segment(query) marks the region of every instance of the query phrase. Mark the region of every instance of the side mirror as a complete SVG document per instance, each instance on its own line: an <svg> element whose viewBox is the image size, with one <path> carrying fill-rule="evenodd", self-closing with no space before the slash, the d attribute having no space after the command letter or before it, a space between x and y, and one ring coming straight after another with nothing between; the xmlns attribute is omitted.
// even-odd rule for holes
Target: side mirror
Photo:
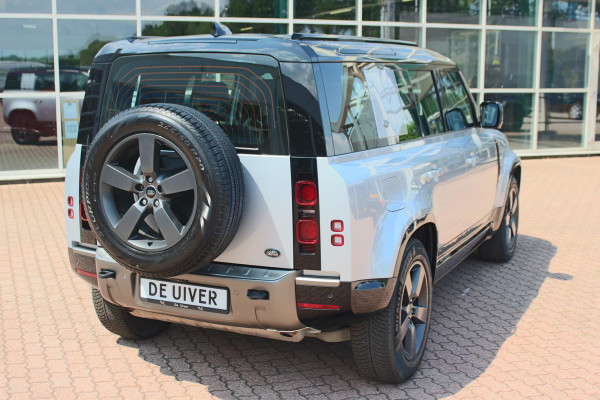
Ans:
<svg viewBox="0 0 600 400"><path fill-rule="evenodd" d="M485 128L501 129L503 122L503 112L501 103L497 102L483 102L480 107L481 121L481 126Z"/></svg>

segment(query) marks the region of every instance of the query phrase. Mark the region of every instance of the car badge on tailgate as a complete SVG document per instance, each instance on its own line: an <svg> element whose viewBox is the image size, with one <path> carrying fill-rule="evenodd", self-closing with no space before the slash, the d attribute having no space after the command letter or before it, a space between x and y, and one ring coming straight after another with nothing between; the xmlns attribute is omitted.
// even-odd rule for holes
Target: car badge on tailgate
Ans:
<svg viewBox="0 0 600 400"><path fill-rule="evenodd" d="M280 256L280 251L275 249L267 249L266 248L265 253L267 256L275 258Z"/></svg>

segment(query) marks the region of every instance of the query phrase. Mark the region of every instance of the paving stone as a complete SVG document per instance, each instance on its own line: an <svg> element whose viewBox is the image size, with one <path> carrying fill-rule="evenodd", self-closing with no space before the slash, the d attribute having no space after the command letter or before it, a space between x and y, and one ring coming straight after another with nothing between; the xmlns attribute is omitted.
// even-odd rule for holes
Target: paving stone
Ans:
<svg viewBox="0 0 600 400"><path fill-rule="evenodd" d="M310 339L296 344L176 325L152 340L132 341L118 338L101 327L93 310L89 287L70 271L65 243L63 182L0 185L0 239L0 398L21 399L51 398L154 399L192 398L197 399L317 399L484 398L499 399L536 398L571 399L600 398L600 295L600 200L600 157L524 160L520 211L520 234L516 254L511 262L500 265L470 257L434 286L434 303L428 347L419 371L411 381L394 386L364 379L357 373L349 344L332 344Z"/></svg>

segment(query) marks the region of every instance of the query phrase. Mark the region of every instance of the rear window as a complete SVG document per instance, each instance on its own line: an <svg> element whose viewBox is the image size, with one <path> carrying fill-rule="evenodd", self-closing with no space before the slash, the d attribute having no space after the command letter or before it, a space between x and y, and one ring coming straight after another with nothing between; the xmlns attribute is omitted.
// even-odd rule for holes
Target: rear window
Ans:
<svg viewBox="0 0 600 400"><path fill-rule="evenodd" d="M166 103L183 105L197 110L205 114L221 127L237 148L269 154L288 154L287 135L280 77L277 61L267 56L222 54L172 55L146 55L123 57L116 60L111 70L102 106L100 126L121 111L141 104Z"/></svg>

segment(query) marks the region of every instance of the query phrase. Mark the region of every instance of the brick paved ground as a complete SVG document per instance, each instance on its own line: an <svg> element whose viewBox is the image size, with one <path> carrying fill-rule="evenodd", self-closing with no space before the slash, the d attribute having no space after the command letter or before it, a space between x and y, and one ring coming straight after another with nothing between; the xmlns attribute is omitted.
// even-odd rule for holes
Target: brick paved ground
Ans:
<svg viewBox="0 0 600 400"><path fill-rule="evenodd" d="M384 398L536 398L573 399L600 398L600 205L600 157L524 161L520 236L516 257L507 265L494 265L471 257L436 286L431 336L421 370L408 382L397 386L367 381L357 373L348 344L327 344L316 340L288 343L175 325L154 340L138 341L122 340L102 329L94 314L89 288L69 271L64 239L62 183L0 186L0 240L0 398L210 398L310 398L317 399Z"/></svg>

